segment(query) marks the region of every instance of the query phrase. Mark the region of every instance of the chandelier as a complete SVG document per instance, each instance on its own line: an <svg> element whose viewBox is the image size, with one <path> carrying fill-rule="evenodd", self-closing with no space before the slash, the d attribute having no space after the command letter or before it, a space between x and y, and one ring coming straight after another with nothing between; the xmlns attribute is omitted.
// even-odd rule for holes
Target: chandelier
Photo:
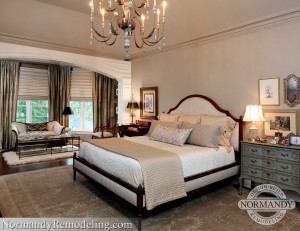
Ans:
<svg viewBox="0 0 300 231"><path fill-rule="evenodd" d="M157 0L109 0L105 1L90 0L90 8L91 12L90 17L91 21L90 38L90 44L92 44L92 40L94 39L99 42L104 43L109 46L111 46L115 44L117 37L121 31L124 31L124 46L125 60L130 60L129 50L131 37L134 38L135 47L145 49L145 46L154 46L159 43L159 50L161 46L165 46L164 28L165 20L165 15L166 1L164 0L159 5ZM94 16L95 8L94 2L98 2L98 9L100 14L99 21L96 21ZM97 31L95 23L100 25Z"/></svg>

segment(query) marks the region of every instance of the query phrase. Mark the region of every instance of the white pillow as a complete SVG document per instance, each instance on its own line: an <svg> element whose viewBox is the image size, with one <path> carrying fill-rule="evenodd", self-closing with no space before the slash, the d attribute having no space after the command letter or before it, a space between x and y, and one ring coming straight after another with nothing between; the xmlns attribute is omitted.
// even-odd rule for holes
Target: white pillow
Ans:
<svg viewBox="0 0 300 231"><path fill-rule="evenodd" d="M159 141L162 142L177 145L182 147L189 136L192 130L193 129L181 129L168 127L164 127L160 125L157 125L154 130L151 134L149 138L151 140Z"/></svg>
<svg viewBox="0 0 300 231"><path fill-rule="evenodd" d="M177 122L179 117L179 114L169 114L161 113L158 117L159 121L170 122Z"/></svg>
<svg viewBox="0 0 300 231"><path fill-rule="evenodd" d="M181 122L186 121L184 122L188 122L194 124L200 123L200 115L192 115L184 114L180 114L179 117L178 121Z"/></svg>
<svg viewBox="0 0 300 231"><path fill-rule="evenodd" d="M151 123L151 125L147 135L150 136L153 131L157 125L162 125L160 126L168 127L179 128L179 123L177 122L168 122L156 120L152 120Z"/></svg>

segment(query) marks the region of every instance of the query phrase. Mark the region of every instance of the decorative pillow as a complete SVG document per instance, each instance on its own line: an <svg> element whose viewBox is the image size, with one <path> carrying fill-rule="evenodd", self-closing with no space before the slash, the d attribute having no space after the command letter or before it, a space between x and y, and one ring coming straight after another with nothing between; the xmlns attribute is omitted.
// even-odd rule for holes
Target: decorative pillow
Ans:
<svg viewBox="0 0 300 231"><path fill-rule="evenodd" d="M166 127L179 128L179 123L177 122L169 122L163 121L153 120L151 121L151 125L150 127L147 135L150 136L153 131L157 125L160 125Z"/></svg>
<svg viewBox="0 0 300 231"><path fill-rule="evenodd" d="M192 130L193 129L181 129L168 127L164 127L160 125L157 125L153 132L151 134L149 138L151 140L159 141L162 142L177 145L182 147L190 134Z"/></svg>
<svg viewBox="0 0 300 231"><path fill-rule="evenodd" d="M201 125L220 125L223 127L224 131L223 135L219 143L219 145L227 146L231 146L230 141L234 127L235 127L236 123L233 119L227 116L208 115L201 115Z"/></svg>
<svg viewBox="0 0 300 231"><path fill-rule="evenodd" d="M161 113L158 117L159 121L170 122L177 122L179 117L179 114L169 114Z"/></svg>
<svg viewBox="0 0 300 231"><path fill-rule="evenodd" d="M216 148L218 145L221 139L223 134L223 130L222 126L218 125L205 125L195 124L189 123L184 121L183 123L182 121L181 128L184 129L193 129L191 133L186 142L186 143L207 147Z"/></svg>
<svg viewBox="0 0 300 231"><path fill-rule="evenodd" d="M178 121L181 122L186 121L184 122L188 122L194 124L200 123L200 115L192 115L184 114L180 114L179 117Z"/></svg>
<svg viewBox="0 0 300 231"><path fill-rule="evenodd" d="M36 123L28 124L30 123L25 123L26 131L26 132L33 131L47 131L47 123Z"/></svg>

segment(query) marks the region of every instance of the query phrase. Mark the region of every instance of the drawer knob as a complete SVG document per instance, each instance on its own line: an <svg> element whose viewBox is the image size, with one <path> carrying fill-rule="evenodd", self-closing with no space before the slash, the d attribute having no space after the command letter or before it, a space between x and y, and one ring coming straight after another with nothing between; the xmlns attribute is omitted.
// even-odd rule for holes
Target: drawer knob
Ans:
<svg viewBox="0 0 300 231"><path fill-rule="evenodd" d="M267 161L267 164L270 165L272 163L269 161Z"/></svg>
<svg viewBox="0 0 300 231"><path fill-rule="evenodd" d="M281 164L281 168L285 170L286 170L290 167L286 166L282 166Z"/></svg>
<svg viewBox="0 0 300 231"><path fill-rule="evenodd" d="M266 173L267 176L270 176L270 173Z"/></svg>
<svg viewBox="0 0 300 231"><path fill-rule="evenodd" d="M257 171L253 171L251 170L252 175L253 174L257 174Z"/></svg>
<svg viewBox="0 0 300 231"><path fill-rule="evenodd" d="M284 157L288 157L288 154L286 153L281 153L281 156Z"/></svg>
<svg viewBox="0 0 300 231"><path fill-rule="evenodd" d="M251 151L253 152L257 152L257 149L253 149L252 147Z"/></svg>
<svg viewBox="0 0 300 231"><path fill-rule="evenodd" d="M285 182L288 182L289 180L290 179L286 178L281 177L281 180Z"/></svg>
<svg viewBox="0 0 300 231"><path fill-rule="evenodd" d="M258 162L256 161L258 160L253 160L252 158L251 162L254 163Z"/></svg>
<svg viewBox="0 0 300 231"><path fill-rule="evenodd" d="M270 150L267 150L267 153L270 154Z"/></svg>

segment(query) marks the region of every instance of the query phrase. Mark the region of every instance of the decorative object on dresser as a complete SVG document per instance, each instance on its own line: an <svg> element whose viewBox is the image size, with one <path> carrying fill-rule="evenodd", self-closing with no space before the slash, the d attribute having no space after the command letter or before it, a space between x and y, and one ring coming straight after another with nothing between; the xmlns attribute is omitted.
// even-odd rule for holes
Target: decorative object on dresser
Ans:
<svg viewBox="0 0 300 231"><path fill-rule="evenodd" d="M245 114L243 118L243 121L252 122L252 126L249 129L249 141L254 141L258 134L257 133L258 130L256 126L255 127L255 122L261 122L265 121L265 119L262 111L262 107L259 105L247 105L246 108Z"/></svg>
<svg viewBox="0 0 300 231"><path fill-rule="evenodd" d="M295 107L299 102L300 104L300 78L292 74L285 79L284 80L284 102L290 107Z"/></svg>
<svg viewBox="0 0 300 231"><path fill-rule="evenodd" d="M149 87L145 88L140 88L140 98L141 102L140 109L140 115L141 119L156 119L158 115L158 87Z"/></svg>
<svg viewBox="0 0 300 231"><path fill-rule="evenodd" d="M280 78L267 78L263 79L259 79L258 81L259 91L259 104L263 106L279 106L280 104L280 96L279 92L280 86L280 81L279 83Z"/></svg>
<svg viewBox="0 0 300 231"><path fill-rule="evenodd" d="M299 112L296 110L264 110L264 116L266 120L264 124L264 132L265 136L270 136L274 137L276 132L280 132L282 133L282 137L286 137L289 133L299 134L299 123L298 125L299 117Z"/></svg>
<svg viewBox="0 0 300 231"><path fill-rule="evenodd" d="M240 189L239 193L241 194L243 185L243 179L248 179L255 182L260 183L266 183L273 184L281 188L297 192L300 194L300 146L285 146L269 144L254 143L252 142L244 141L241 142L242 148L242 153L241 174L239 179L240 185Z"/></svg>

